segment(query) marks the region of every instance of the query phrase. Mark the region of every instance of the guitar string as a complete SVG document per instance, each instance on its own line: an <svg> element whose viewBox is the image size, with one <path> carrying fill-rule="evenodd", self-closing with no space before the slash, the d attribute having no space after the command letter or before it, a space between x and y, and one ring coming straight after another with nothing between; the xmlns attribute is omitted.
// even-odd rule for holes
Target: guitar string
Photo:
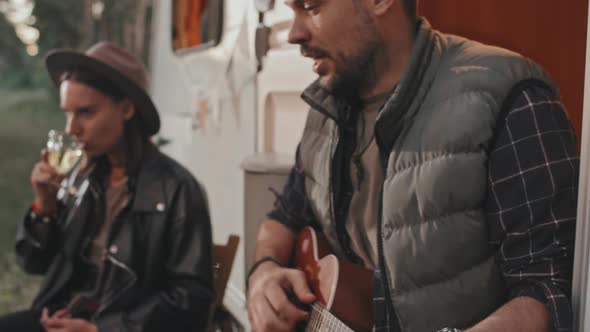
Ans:
<svg viewBox="0 0 590 332"><path fill-rule="evenodd" d="M310 331L321 331L319 328L323 327L324 324L327 324L331 331L354 332L349 327L339 320L331 313L326 309L315 302L312 306L312 310L320 315L313 315L313 312L312 313L312 318L313 322L310 322L313 329ZM333 330L332 328L337 329L339 330ZM314 319L315 316L318 319ZM308 331L308 329L305 330Z"/></svg>

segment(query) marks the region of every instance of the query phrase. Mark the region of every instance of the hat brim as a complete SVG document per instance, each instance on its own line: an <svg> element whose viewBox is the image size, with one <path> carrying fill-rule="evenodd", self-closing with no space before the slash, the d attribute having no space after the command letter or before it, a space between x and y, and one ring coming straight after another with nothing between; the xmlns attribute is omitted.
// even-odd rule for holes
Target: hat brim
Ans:
<svg viewBox="0 0 590 332"><path fill-rule="evenodd" d="M45 62L48 73L55 85L59 87L60 79L64 72L74 69L81 69L88 70L111 81L129 97L133 102L136 108L136 114L139 118L143 130L149 137L157 133L160 128L160 119L156 108L152 100L145 90L123 75L111 66L77 51L66 49L58 49L49 52L45 58Z"/></svg>

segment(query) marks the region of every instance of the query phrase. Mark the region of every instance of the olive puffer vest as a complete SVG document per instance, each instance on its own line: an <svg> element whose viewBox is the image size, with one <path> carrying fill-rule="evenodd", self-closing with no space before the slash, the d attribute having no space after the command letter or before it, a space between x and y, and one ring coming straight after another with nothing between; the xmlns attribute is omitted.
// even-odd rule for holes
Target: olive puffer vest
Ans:
<svg viewBox="0 0 590 332"><path fill-rule="evenodd" d="M556 88L540 66L515 53L433 30L423 18L419 24L415 45L410 62L398 87L381 109L375 127L375 134L382 158L385 175L382 190L378 246L379 263L385 274L386 298L392 305L401 331L434 331L445 326L466 327L483 319L501 305L506 296L501 275L488 242L486 215L482 205L487 192L487 167L488 155L503 105L508 95L517 84L531 79L542 82L557 93ZM305 91L302 97L311 107L300 144L301 165L306 178L306 193L316 217L338 255L345 256L336 232L333 190L331 184L331 172L334 154L339 142L337 101L316 82Z"/></svg>

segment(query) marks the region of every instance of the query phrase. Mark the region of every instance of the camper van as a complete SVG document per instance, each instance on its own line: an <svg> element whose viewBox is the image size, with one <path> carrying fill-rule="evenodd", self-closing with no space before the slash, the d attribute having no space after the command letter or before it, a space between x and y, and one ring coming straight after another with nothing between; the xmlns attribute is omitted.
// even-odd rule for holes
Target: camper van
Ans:
<svg viewBox="0 0 590 332"><path fill-rule="evenodd" d="M245 279L247 271L252 262L258 224L273 205L274 197L270 187L280 191L294 159L293 155L305 122L307 110L299 96L304 87L314 80L310 61L300 56L299 49L286 43L292 13L282 2L258 2L258 9L265 10L264 15L260 15L253 1L227 0L223 1L209 1L205 20L201 22L203 39L194 44L181 38L182 32L176 29L178 17L175 13L187 9L178 4L184 1L158 1L155 10L151 60L153 97L162 113L161 139L169 143L161 148L178 160L196 175L207 190L215 243L225 243L232 233L240 237L239 247L225 292L224 305L242 327L248 327L245 293Z"/></svg>
<svg viewBox="0 0 590 332"><path fill-rule="evenodd" d="M245 296L245 276L252 263L258 226L274 203L273 190L280 191L294 160L294 152L301 135L308 110L300 97L302 90L315 79L311 61L302 57L298 47L288 44L287 38L292 19L292 12L281 0L173 0L169 1L155 1L150 61L153 97L161 113L162 127L158 140L166 143L162 149L186 166L202 183L207 190L215 243L224 244L231 234L239 235L240 240L223 301L237 329L250 331ZM586 58L587 1L578 1L580 8L572 8L568 5L541 5L535 1L522 0L522 6L537 12L536 28L521 33L530 33L547 27L542 18L562 19L570 44L577 40L583 48L554 56L566 56L557 72L549 70L557 79L578 134L581 144L581 165L573 295L575 318L579 331L590 331L590 306L588 294L588 278L590 266L589 187L590 117L581 118L582 109L590 113L590 72L583 73L590 58ZM461 27L468 26L475 35L489 32L482 16L487 13L475 11L466 16L482 24L460 23L461 14L444 16L440 1L423 1L423 12L429 17L439 15L435 23L461 32ZM502 35L521 39L512 44L508 41L501 45L520 51L549 67L551 52L545 52L549 45L522 50L522 36L509 29L509 23L522 21L505 19L501 26L494 25ZM519 5L494 0L486 11L511 9L518 16ZM551 24L551 39L559 41L559 24ZM455 0L443 2L448 6L480 2ZM501 38L490 37L486 42L502 42ZM579 63L571 55L581 53Z"/></svg>

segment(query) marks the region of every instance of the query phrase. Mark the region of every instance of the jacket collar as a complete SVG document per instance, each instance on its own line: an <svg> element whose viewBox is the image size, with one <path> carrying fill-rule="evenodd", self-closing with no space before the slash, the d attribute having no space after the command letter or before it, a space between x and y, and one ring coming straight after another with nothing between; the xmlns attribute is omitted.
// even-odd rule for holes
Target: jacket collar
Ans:
<svg viewBox="0 0 590 332"><path fill-rule="evenodd" d="M135 212L164 212L167 208L166 204L171 198L166 194L173 195L167 192L164 180L165 176L161 161L163 156L153 144L148 144L140 169L136 177L133 178L131 183L130 192L134 193L134 197L131 210Z"/></svg>
<svg viewBox="0 0 590 332"><path fill-rule="evenodd" d="M319 112L332 119L337 121L338 117L338 103L335 97L322 87L321 86L318 79L305 89L300 97L309 104L312 109Z"/></svg>
<svg viewBox="0 0 590 332"><path fill-rule="evenodd" d="M168 193L166 189L161 161L163 156L153 144L147 144L145 150L138 173L134 175L130 175L128 180L129 192L131 196L131 212L164 212L167 208L166 204L172 193ZM86 176L80 182L83 186L85 182L90 184L88 189L93 196L99 196L104 190L100 180L99 169L93 165L85 172ZM80 196L84 193L80 191ZM85 178L90 181L85 181Z"/></svg>
<svg viewBox="0 0 590 332"><path fill-rule="evenodd" d="M433 30L430 24L425 18L421 18L418 22L415 42L408 65L397 87L385 104L377 119L375 131L376 139L380 146L386 151L391 151L392 146L404 127L410 123L420 108L434 80L439 66L440 58L439 34Z"/></svg>

